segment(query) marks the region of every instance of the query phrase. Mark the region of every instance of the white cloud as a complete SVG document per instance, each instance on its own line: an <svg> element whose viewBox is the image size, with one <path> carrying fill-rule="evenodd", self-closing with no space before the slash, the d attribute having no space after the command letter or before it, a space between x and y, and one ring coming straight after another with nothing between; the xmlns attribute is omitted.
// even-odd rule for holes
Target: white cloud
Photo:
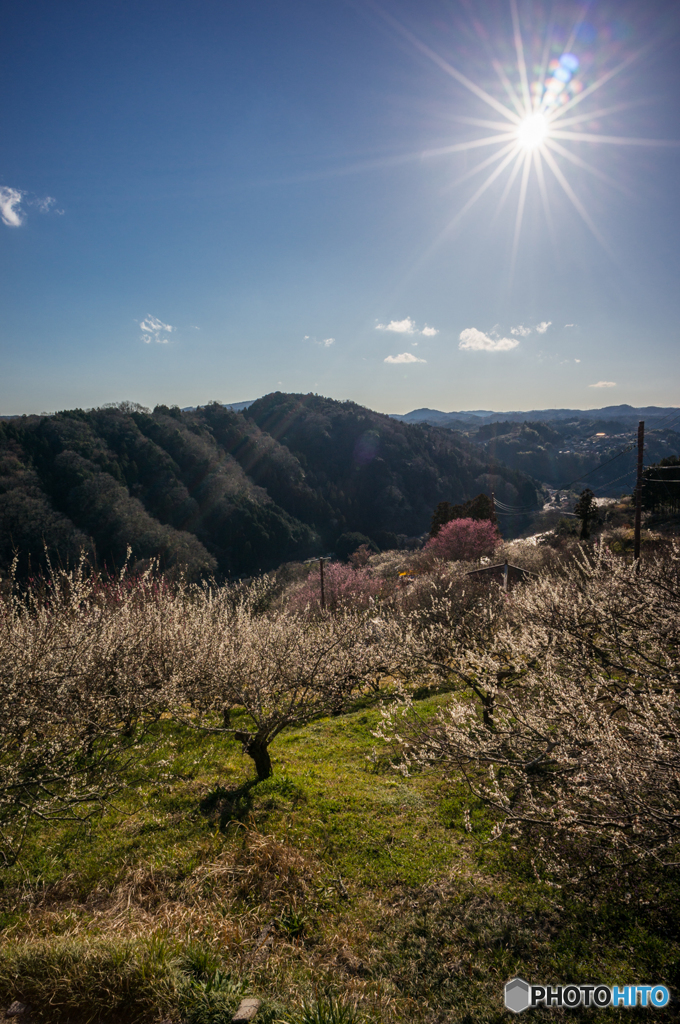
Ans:
<svg viewBox="0 0 680 1024"><path fill-rule="evenodd" d="M531 333L531 329L522 325L518 325L520 326L511 328L511 334L523 337L527 336Z"/></svg>
<svg viewBox="0 0 680 1024"><path fill-rule="evenodd" d="M378 330L383 330L398 333L402 333L411 334L416 333L416 326L409 316L400 321L391 320L388 324L378 324L376 328Z"/></svg>
<svg viewBox="0 0 680 1024"><path fill-rule="evenodd" d="M325 347L327 348L331 346L335 343L335 339L331 337L328 338L323 340L320 344Z"/></svg>
<svg viewBox="0 0 680 1024"><path fill-rule="evenodd" d="M51 196L39 197L18 189L2 186L0 190L0 218L5 225L13 227L21 226L25 219L25 212L20 208L21 204L34 207L41 213L53 213L59 215L64 215L64 209L55 209L56 199Z"/></svg>
<svg viewBox="0 0 680 1024"><path fill-rule="evenodd" d="M5 225L12 227L18 227L23 223L24 217L19 207L24 193L20 190L4 186L0 188L0 217Z"/></svg>
<svg viewBox="0 0 680 1024"><path fill-rule="evenodd" d="M150 315L138 323L143 333L139 339L149 344L153 341L160 344L167 344L169 339L161 335L173 332L176 328L168 324L164 323L157 318Z"/></svg>
<svg viewBox="0 0 680 1024"><path fill-rule="evenodd" d="M426 363L426 360L417 357L413 354L409 352L405 352L395 356L387 356L383 361L390 364Z"/></svg>
<svg viewBox="0 0 680 1024"><path fill-rule="evenodd" d="M575 359L574 361L575 363L579 363L582 361L579 359Z"/></svg>
<svg viewBox="0 0 680 1024"><path fill-rule="evenodd" d="M519 341L515 339L501 338L494 338L475 328L466 328L460 334L459 339L459 348L466 350L505 351L513 349L519 345Z"/></svg>
<svg viewBox="0 0 680 1024"><path fill-rule="evenodd" d="M607 381L600 381L596 383L588 386L594 388L608 388L617 386L615 382Z"/></svg>
<svg viewBox="0 0 680 1024"><path fill-rule="evenodd" d="M573 323L569 323L564 325L565 328L570 327L572 327L577 326Z"/></svg>
<svg viewBox="0 0 680 1024"><path fill-rule="evenodd" d="M425 325L423 329L419 329L416 324L409 316L399 321L393 320L386 324L380 323L376 325L376 330L380 330L403 334L419 334L426 337L433 337L439 333L438 329Z"/></svg>
<svg viewBox="0 0 680 1024"><path fill-rule="evenodd" d="M310 336L309 335L305 335L303 339L304 340L309 340Z"/></svg>
<svg viewBox="0 0 680 1024"><path fill-rule="evenodd" d="M536 326L536 331L541 334L544 334L552 323L552 321L544 321Z"/></svg>

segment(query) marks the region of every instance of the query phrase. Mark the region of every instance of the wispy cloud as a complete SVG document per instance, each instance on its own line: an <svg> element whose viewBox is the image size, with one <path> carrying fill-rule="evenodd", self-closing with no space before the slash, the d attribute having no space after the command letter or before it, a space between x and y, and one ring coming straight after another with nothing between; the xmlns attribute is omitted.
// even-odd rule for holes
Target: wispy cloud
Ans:
<svg viewBox="0 0 680 1024"><path fill-rule="evenodd" d="M606 381L600 381L596 383L588 386L594 388L609 388L617 386L616 382Z"/></svg>
<svg viewBox="0 0 680 1024"><path fill-rule="evenodd" d="M330 337L320 340L314 337L308 335L304 335L303 340L306 341L311 340L313 344L317 345L321 347L329 348L334 345L336 340L334 337Z"/></svg>
<svg viewBox="0 0 680 1024"><path fill-rule="evenodd" d="M23 212L19 209L24 193L20 190L10 187L4 186L0 188L0 217L6 226L15 227L20 227L24 220Z"/></svg>
<svg viewBox="0 0 680 1024"><path fill-rule="evenodd" d="M569 323L564 325L565 328L573 327L577 326L573 323Z"/></svg>
<svg viewBox="0 0 680 1024"><path fill-rule="evenodd" d="M149 315L143 320L138 323L143 333L139 338L147 344L153 341L160 344L167 344L169 339L162 335L173 332L176 328L168 324L164 323L154 316Z"/></svg>
<svg viewBox="0 0 680 1024"><path fill-rule="evenodd" d="M439 333L438 329L426 325L420 330L416 324L409 316L404 319L399 321L393 320L386 324L378 323L375 329L385 331L401 334L420 334L426 337L432 337Z"/></svg>
<svg viewBox="0 0 680 1024"><path fill-rule="evenodd" d="M542 321L533 328L524 325L520 325L511 328L510 333L515 336L525 337L532 333L532 330L536 330L537 333L544 334L552 323L552 321Z"/></svg>
<svg viewBox="0 0 680 1024"><path fill-rule="evenodd" d="M390 364L401 364L424 363L427 361L417 357L412 353L408 352L404 352L395 356L389 355L383 361Z"/></svg>
<svg viewBox="0 0 680 1024"><path fill-rule="evenodd" d="M30 205L35 206L40 213L47 213L52 212L58 215L64 215L64 209L55 209L56 199L50 195L45 197L36 197L28 201Z"/></svg>
<svg viewBox="0 0 680 1024"><path fill-rule="evenodd" d="M467 328L462 331L459 336L459 349L466 350L489 351L508 351L520 345L518 339L492 337L475 328Z"/></svg>

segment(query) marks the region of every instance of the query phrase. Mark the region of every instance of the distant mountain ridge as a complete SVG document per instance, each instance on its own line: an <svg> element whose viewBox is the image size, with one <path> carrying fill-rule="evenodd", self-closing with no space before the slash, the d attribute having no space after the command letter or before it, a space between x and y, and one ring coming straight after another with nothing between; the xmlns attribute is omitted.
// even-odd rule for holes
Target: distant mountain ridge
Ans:
<svg viewBox="0 0 680 1024"><path fill-rule="evenodd" d="M680 416L680 407L635 407L625 404L595 409L584 410L572 409L551 409L519 411L497 412L490 410L473 410L445 412L426 408L417 409L405 414L390 414L392 418L409 423L427 423L438 426L448 427L468 425L474 426L503 421L515 422L532 421L607 420L620 420L643 419L655 424L662 419L676 415Z"/></svg>

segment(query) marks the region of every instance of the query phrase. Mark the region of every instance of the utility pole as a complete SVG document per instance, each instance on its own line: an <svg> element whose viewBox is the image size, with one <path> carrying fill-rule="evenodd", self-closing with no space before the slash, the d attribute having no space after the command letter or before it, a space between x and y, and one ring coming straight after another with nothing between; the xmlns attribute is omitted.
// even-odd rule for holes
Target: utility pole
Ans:
<svg viewBox="0 0 680 1024"><path fill-rule="evenodd" d="M324 579L324 560L322 556L319 561L320 569L320 600L321 610L324 611L325 609L325 602Z"/></svg>
<svg viewBox="0 0 680 1024"><path fill-rule="evenodd" d="M635 511L634 540L634 557L636 561L640 558L641 536L641 509L643 462L644 436L644 421L640 421L638 428L638 447L637 470L636 498Z"/></svg>

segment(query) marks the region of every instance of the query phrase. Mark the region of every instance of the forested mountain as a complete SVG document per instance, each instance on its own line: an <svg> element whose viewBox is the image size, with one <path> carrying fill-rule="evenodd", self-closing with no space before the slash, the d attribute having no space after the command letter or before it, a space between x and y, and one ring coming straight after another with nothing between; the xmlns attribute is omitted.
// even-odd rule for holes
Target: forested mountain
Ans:
<svg viewBox="0 0 680 1024"><path fill-rule="evenodd" d="M6 571L16 551L23 574L42 562L45 545L54 559L71 562L83 547L98 564L121 565L129 545L135 565L157 556L165 569L186 565L191 576L247 574L328 550L345 531L361 531L382 547L393 546L402 537L419 535L428 530L433 509L443 499L457 504L491 488L507 503L533 504L536 488L524 473L490 464L479 450L457 434L425 424L407 425L349 402L341 403L318 396L274 393L237 412L216 403L193 410L157 406L153 412L129 403L89 411L73 410L50 416L15 417L0 422L0 569Z"/></svg>

